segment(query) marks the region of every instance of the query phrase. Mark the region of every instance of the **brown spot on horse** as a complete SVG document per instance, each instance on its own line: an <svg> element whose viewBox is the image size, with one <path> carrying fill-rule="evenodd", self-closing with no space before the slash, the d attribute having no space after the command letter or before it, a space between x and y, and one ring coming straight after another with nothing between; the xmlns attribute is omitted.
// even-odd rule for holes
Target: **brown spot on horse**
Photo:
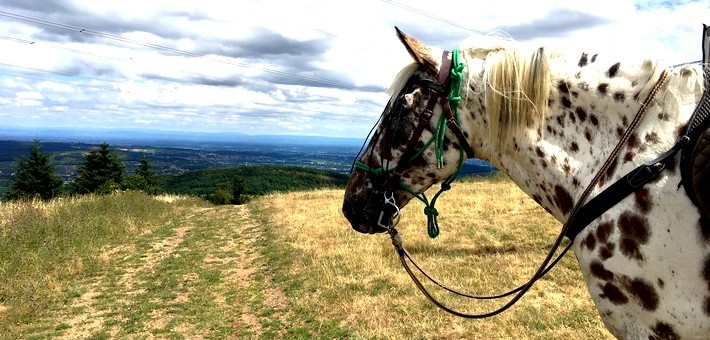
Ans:
<svg viewBox="0 0 710 340"><path fill-rule="evenodd" d="M607 270L603 264L604 263L602 263L598 261L593 261L590 265L590 271L593 276L605 281L611 281L614 279L614 275L611 271Z"/></svg>
<svg viewBox="0 0 710 340"><path fill-rule="evenodd" d="M626 291L632 295L642 308L648 311L653 311L658 308L659 300L658 294L652 284L641 278L634 278L636 279L625 280L624 284Z"/></svg>
<svg viewBox="0 0 710 340"><path fill-rule="evenodd" d="M641 252L640 246L647 243L649 239L650 233L647 221L644 216L628 211L626 211L619 216L618 224L621 235L620 249L623 254L630 258L638 260L643 260L643 256Z"/></svg>
<svg viewBox="0 0 710 340"><path fill-rule="evenodd" d="M619 305L628 303L628 297L616 286L612 283L608 282L605 284L600 286L602 293L600 297L608 300L614 304Z"/></svg>
<svg viewBox="0 0 710 340"><path fill-rule="evenodd" d="M554 201L556 205L560 210L563 214L567 214L572 208L574 203L572 198L568 191L563 187L557 184L554 189L555 191Z"/></svg>

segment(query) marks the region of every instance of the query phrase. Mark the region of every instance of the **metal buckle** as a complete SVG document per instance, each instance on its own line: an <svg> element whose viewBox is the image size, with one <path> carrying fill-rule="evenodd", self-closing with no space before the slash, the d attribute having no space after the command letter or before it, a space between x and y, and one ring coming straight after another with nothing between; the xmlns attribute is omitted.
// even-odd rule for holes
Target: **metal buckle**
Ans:
<svg viewBox="0 0 710 340"><path fill-rule="evenodd" d="M391 205L395 208L395 212L393 216L391 221L383 223L383 218L386 211L382 210L378 219L378 226L386 229L387 233L391 233L392 229L398 224L400 216L400 210L396 204L394 197L394 193L390 192L389 198L388 196L388 192L384 192L384 201L385 205Z"/></svg>

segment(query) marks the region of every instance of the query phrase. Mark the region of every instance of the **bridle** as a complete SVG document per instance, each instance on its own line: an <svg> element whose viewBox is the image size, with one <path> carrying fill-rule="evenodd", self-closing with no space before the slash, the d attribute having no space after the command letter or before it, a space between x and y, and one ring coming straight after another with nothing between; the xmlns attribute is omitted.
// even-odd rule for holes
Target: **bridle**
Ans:
<svg viewBox="0 0 710 340"><path fill-rule="evenodd" d="M460 77L464 64L455 65L460 69L452 68L452 55L457 54L457 49L452 52L444 51L442 58L442 64L438 73L436 82L423 78L414 79L414 83L429 91L430 96L425 109L418 113L418 123L412 135L407 143L401 158L407 160L406 162L399 162L397 166L393 169L374 168L367 165L358 160L355 161L356 168L380 175L380 172L385 173L390 173L398 178L407 166L423 152L434 140L433 138L428 142L419 151L415 150L424 129L431 125L430 121L433 116L433 109L437 103L441 103L443 116L446 118L446 125L454 134L458 140L462 149L466 154L468 158L474 158L474 153L464 134L459 125L458 117L452 111L450 101L460 102L460 97L451 99L449 95L451 88L451 75ZM390 152L390 148L386 147L382 150L382 159L387 159L391 156ZM458 55L454 58L458 59Z"/></svg>
<svg viewBox="0 0 710 340"><path fill-rule="evenodd" d="M453 92L451 77L462 70L464 65L457 63L458 51L454 49L453 53L444 52L442 64L437 79L437 83L421 80L419 84L429 90L431 95L425 110L419 113L419 122L403 153L401 158L409 161L401 162L393 169L371 167L356 159L354 167L379 177L385 177L388 184L388 190L394 190L394 182L425 203L425 213L429 217L428 230L431 237L438 235L438 226L435 218L437 214L433 206L438 196L450 188L450 184L458 175L464 159L464 151L469 158L473 158L474 154L459 125L456 107L460 99L458 92L447 97L446 92ZM653 88L640 107L626 131L571 210L568 218L548 254L532 277L525 283L514 289L502 294L491 296L479 296L459 292L440 283L432 278L415 263L402 244L402 238L395 228L396 222L381 221L385 210L381 212L378 223L391 236L392 242L406 271L418 288L433 304L447 312L460 317L475 319L486 318L499 314L511 307L529 291L533 284L553 268L565 255L572 246L576 234L595 218L589 217L599 209L587 209L590 205L585 203L601 178L615 161L643 117L650 103L669 76L665 69ZM420 155L440 133L443 125L448 126L456 136L461 146L458 170L442 183L442 188L429 203L424 194L418 195L399 181L404 168ZM451 309L440 302L430 294L408 265L407 259L428 279L441 288L460 296L476 299L497 299L514 295L509 301L499 308L491 312L479 314L468 314ZM682 148L687 141L681 139L674 147L659 158L637 168L617 182L632 182L631 185L624 185L623 194L628 196L627 187L634 189L656 177L666 166L666 162ZM438 100L443 110L435 135L420 150L415 151L424 128L430 125L430 120L433 115L432 111ZM396 218L399 214L399 208L394 200L393 191L384 191L384 207L391 205L396 211ZM559 254L555 256L565 237L569 237L570 241ZM384 159L389 157L389 148L384 148L387 153ZM453 114L450 102L455 102ZM442 166L437 159L438 167ZM457 82L460 87L460 77ZM458 96L457 100L451 99Z"/></svg>
<svg viewBox="0 0 710 340"><path fill-rule="evenodd" d="M465 65L459 61L459 50L450 51L444 51L442 55L442 63L435 81L418 77L409 80L429 91L429 98L424 110L417 113L418 123L408 141L396 167L392 168L382 167L372 167L359 160L359 152L356 157L353 168L365 171L378 178L383 179L386 190L385 198L388 192L393 193L395 189L402 188L425 204L424 212L428 218L428 232L430 237L436 237L439 233L437 219L438 213L434 207L436 200L441 193L450 189L450 185L459 175L464 159L464 152L467 158L474 158L474 152L460 126L458 115L458 104L461 100L460 93L460 85ZM456 172L442 182L441 190L430 200L423 194L418 194L400 181L403 171L416 159L434 142L437 156L437 168L443 168L443 147L447 127L454 134L460 147L459 151L460 155ZM424 130L431 125L433 110L438 102L442 108L442 113L432 136L418 151L417 146ZM381 155L382 161L390 158L390 147L384 146Z"/></svg>

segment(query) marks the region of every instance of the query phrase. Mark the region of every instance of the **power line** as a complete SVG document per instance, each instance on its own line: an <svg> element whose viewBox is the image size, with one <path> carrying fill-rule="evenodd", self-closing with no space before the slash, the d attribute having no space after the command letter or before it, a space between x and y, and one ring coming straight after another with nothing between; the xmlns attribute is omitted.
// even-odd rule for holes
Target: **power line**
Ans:
<svg viewBox="0 0 710 340"><path fill-rule="evenodd" d="M133 62L137 61L133 57L127 58L113 57L89 52L81 50L68 48L38 43L34 41L27 40L14 37L0 36L0 40L5 40L35 46L65 51L80 54L125 62ZM273 84L271 85L249 81L239 78L218 76L181 69L179 71L189 75L211 80L218 81L235 82L236 86L247 85L255 86L271 90L275 88L279 88L283 84ZM74 75L43 69L38 69L11 64L5 64L0 61L0 65L4 65L12 67L22 68L26 69L72 77ZM120 82L116 81L81 76L85 78L113 82Z"/></svg>
<svg viewBox="0 0 710 340"><path fill-rule="evenodd" d="M23 15L4 11L0 11L0 16L29 22L77 32L137 45L188 57L199 58L203 58L215 62L246 68L249 68L272 74L279 75L341 88L355 90L359 89L355 86L314 77L310 77L284 71L276 70L247 63L229 60L224 60L215 58L208 55L191 52L183 50L123 37L103 32L66 24Z"/></svg>
<svg viewBox="0 0 710 340"><path fill-rule="evenodd" d="M85 76L79 76L63 72L49 70L18 65L0 62L0 65L8 67L28 70L38 72L53 74L62 76L75 78L78 77L93 80L112 83L125 84L125 82L120 82L122 81L104 79ZM64 83L80 86L107 89L102 87L94 86L83 84L79 84L72 82L66 82ZM58 81L55 79L46 78L43 79L38 77L34 79L43 80ZM18 77L33 78L28 76L17 75Z"/></svg>
<svg viewBox="0 0 710 340"><path fill-rule="evenodd" d="M286 105L262 103L255 102L251 105L273 108L281 110L280 113L288 113L292 116L315 119L322 119L326 118L332 120L352 122L360 120L364 122L366 118L358 119L348 115L322 111L311 109L294 107ZM73 82L50 78L6 73L0 72L1 75L12 76L43 81L50 81L75 86L85 87L114 92L119 89L111 87L105 87ZM69 77L76 77L70 74L42 69L4 63L0 62L0 65L3 66L28 70L36 72L41 72ZM88 79L105 82L113 83L119 85L130 85L128 82L88 77L82 77ZM201 117L205 115L201 114L190 114L180 111L162 111L169 112L178 116L182 116ZM122 88L120 92L131 93L136 93ZM95 109L84 109L84 111L100 111ZM315 116L306 112L319 114L322 116ZM164 90L158 90L166 95L168 93ZM265 114L270 116L270 113Z"/></svg>
<svg viewBox="0 0 710 340"><path fill-rule="evenodd" d="M479 34L483 35L487 35L487 32L482 31L477 29L469 28L458 23L426 12L422 10L412 7L390 0L381 0L384 2L399 7L408 11L416 13L421 15L453 26L470 32Z"/></svg>
<svg viewBox="0 0 710 340"><path fill-rule="evenodd" d="M0 36L0 40L7 40L20 43L29 44L33 44L36 42L27 40L12 37L4 36Z"/></svg>

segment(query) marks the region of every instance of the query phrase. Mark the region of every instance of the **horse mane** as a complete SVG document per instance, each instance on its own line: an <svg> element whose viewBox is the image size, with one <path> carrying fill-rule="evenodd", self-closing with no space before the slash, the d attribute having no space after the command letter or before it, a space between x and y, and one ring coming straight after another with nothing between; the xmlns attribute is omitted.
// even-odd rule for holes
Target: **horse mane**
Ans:
<svg viewBox="0 0 710 340"><path fill-rule="evenodd" d="M464 51L468 53L485 53L488 67L485 73L486 91L486 105L488 110L491 131L498 131L499 140L503 146L508 137L520 132L524 127L539 124L544 120L549 96L550 79L549 64L549 54L542 48L535 49L526 57L516 49L501 45L501 40L496 37L497 46ZM417 63L411 63L403 68L397 75L387 90L392 99L403 87L419 66Z"/></svg>
<svg viewBox="0 0 710 340"><path fill-rule="evenodd" d="M704 81L702 67L698 65L684 65L674 71L678 76L672 76L667 83L664 90L656 97L654 104L659 106L666 112L677 112L681 106L685 105L689 102L694 102L696 95L701 94L705 91L704 86ZM688 96L688 93L693 93L693 96ZM644 91L642 91L641 96L644 96Z"/></svg>
<svg viewBox="0 0 710 340"><path fill-rule="evenodd" d="M499 145L505 148L513 145L511 137L520 133L527 127L535 127L541 125L546 115L550 90L550 59L558 54L549 52L543 48L525 48L509 40L501 39L497 37L481 37L465 42L462 46L469 45L476 47L466 48L462 47L466 52L467 62L475 58L485 59L485 64L482 79L484 86L484 94L491 136L497 136ZM472 81L472 75L468 75L468 81Z"/></svg>

